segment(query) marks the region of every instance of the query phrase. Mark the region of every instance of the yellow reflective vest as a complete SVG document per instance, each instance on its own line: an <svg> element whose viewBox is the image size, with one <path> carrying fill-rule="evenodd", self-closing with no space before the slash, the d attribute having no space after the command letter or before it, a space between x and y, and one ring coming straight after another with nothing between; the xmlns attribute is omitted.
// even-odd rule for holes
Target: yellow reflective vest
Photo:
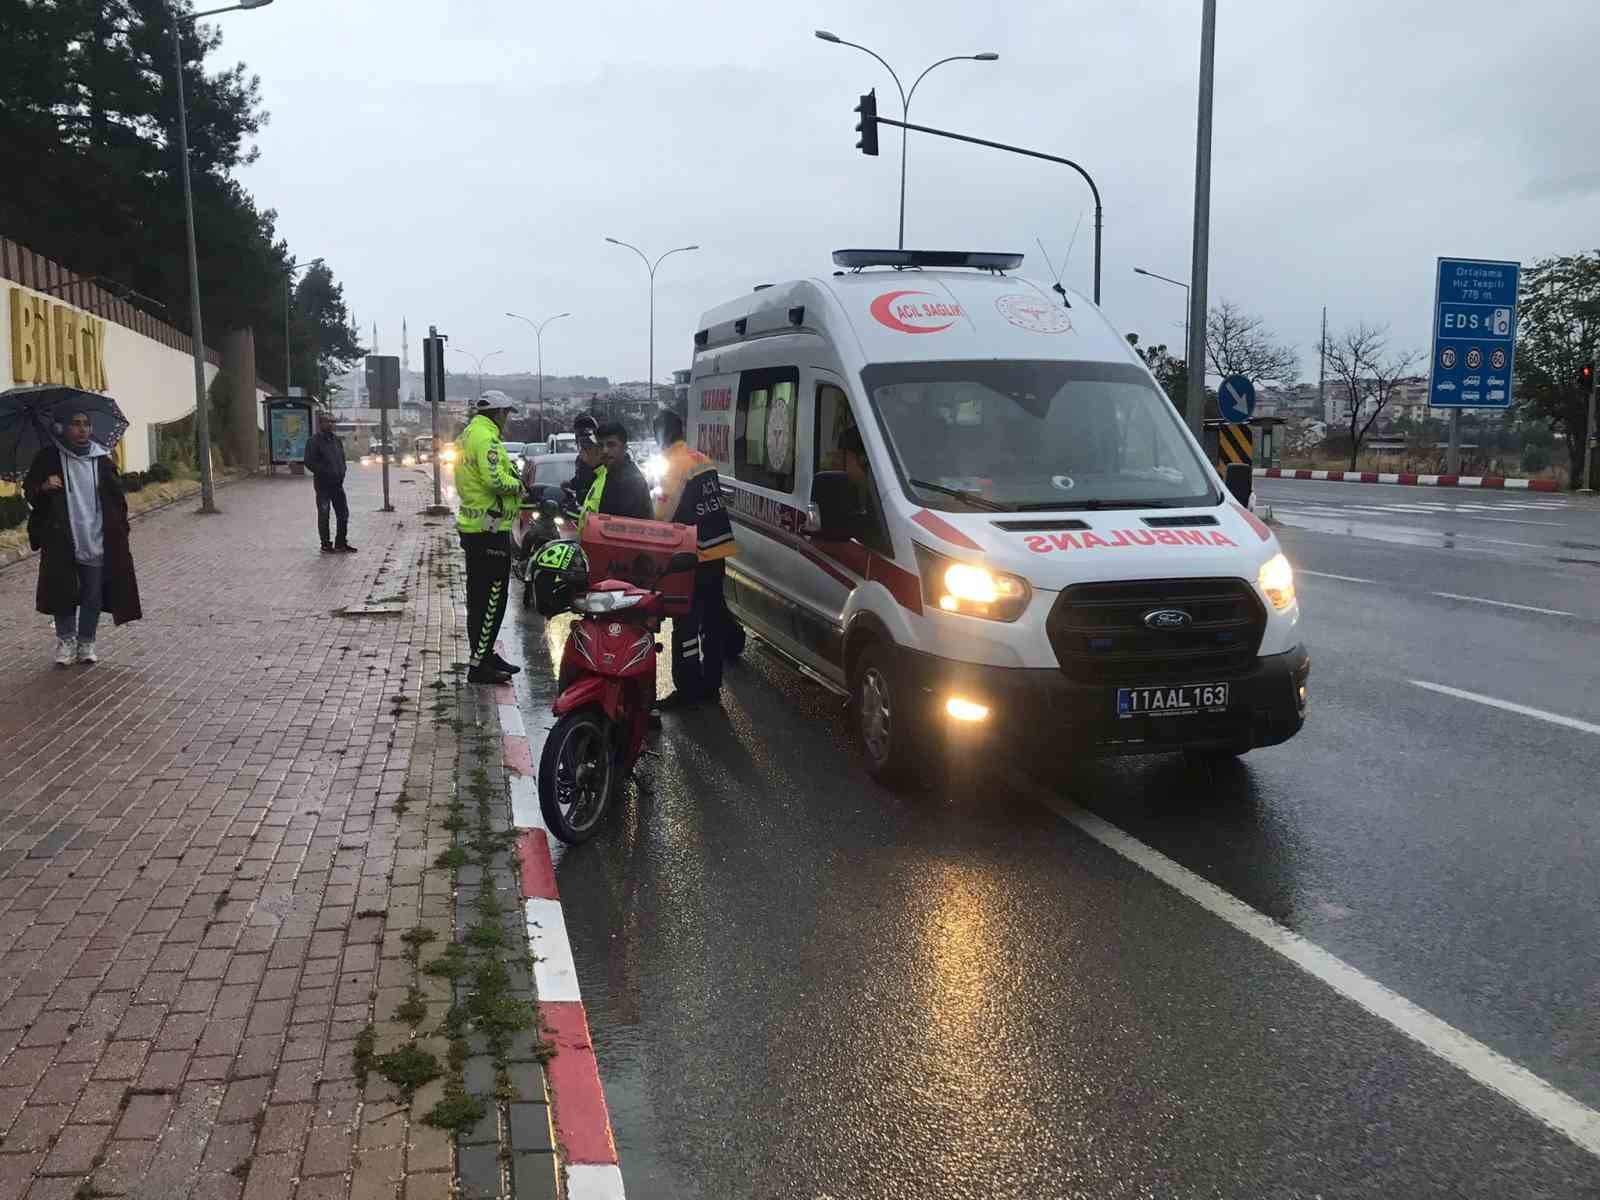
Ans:
<svg viewBox="0 0 1600 1200"><path fill-rule="evenodd" d="M457 526L461 533L491 533L509 529L515 518L522 489L520 478L502 442L498 425L490 417L481 414L473 416L458 439L459 457L455 470L455 484L459 499Z"/></svg>

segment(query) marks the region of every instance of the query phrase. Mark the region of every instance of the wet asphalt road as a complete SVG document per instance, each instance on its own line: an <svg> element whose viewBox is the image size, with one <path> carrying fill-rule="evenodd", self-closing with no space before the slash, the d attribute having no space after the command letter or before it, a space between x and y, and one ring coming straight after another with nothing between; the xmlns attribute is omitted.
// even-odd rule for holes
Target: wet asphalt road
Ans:
<svg viewBox="0 0 1600 1200"><path fill-rule="evenodd" d="M838 701L756 646L729 676L725 709L669 717L652 775L596 842L562 856L558 876L630 1197L1589 1196L1600 1194L1600 1161L1089 837L1051 811L1061 801L1088 809L1589 1105L1600 1108L1600 799L1600 734L1491 706L1498 699L1600 726L1598 567L1565 546L1481 549L1458 538L1529 509L1443 515L1350 511L1338 531L1287 526L1279 534L1298 566L1313 664L1311 721L1298 739L1211 774L1169 758L1018 763L1035 782L1020 794L981 769L910 800L875 787L856 764ZM536 730L549 701L551 630L514 607L530 669L519 689ZM1554 541L1600 541L1598 509L1577 503L1535 518L1572 526ZM1458 535L1451 547L1396 539L1410 527ZM1412 494L1423 490L1290 483L1274 487ZM1560 616L1480 603L1484 599L1563 611Z"/></svg>

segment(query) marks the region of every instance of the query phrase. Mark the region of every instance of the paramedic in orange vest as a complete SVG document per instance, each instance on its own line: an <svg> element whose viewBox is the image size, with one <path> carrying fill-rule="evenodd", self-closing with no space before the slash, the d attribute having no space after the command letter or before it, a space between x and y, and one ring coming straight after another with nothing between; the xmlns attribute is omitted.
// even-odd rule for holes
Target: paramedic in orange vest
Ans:
<svg viewBox="0 0 1600 1200"><path fill-rule="evenodd" d="M683 419L675 412L665 409L656 415L653 428L667 464L660 484L661 494L656 505L656 519L695 526L697 533L698 564L690 614L673 620L672 653L673 693L658 704L661 709L683 708L705 703L719 703L724 658L730 643L736 640L736 627L726 607L724 589L725 560L736 553L733 530L724 504L718 472L707 456L685 444Z"/></svg>

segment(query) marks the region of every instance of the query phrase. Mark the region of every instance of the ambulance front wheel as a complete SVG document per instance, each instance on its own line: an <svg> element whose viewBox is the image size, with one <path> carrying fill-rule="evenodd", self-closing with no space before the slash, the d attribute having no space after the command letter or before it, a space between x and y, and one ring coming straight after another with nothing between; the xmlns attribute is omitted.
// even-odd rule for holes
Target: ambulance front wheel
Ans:
<svg viewBox="0 0 1600 1200"><path fill-rule="evenodd" d="M926 746L926 732L911 700L911 695L895 666L892 653L880 643L874 642L863 650L856 664L852 700L856 731L871 775L880 782L893 786L905 785L917 781Z"/></svg>

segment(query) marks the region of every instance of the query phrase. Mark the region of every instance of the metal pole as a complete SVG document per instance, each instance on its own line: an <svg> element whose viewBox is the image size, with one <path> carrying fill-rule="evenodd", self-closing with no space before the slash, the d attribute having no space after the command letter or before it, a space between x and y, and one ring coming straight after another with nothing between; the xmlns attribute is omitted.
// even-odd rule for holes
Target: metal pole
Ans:
<svg viewBox="0 0 1600 1200"><path fill-rule="evenodd" d="M1594 490L1592 470L1592 460L1596 437L1597 393L1597 384L1600 384L1600 372L1595 372L1591 364L1591 386L1588 400L1585 443L1583 461L1582 491L1592 494Z"/></svg>
<svg viewBox="0 0 1600 1200"><path fill-rule="evenodd" d="M290 320L292 265L285 273L285 373L284 394L288 396L291 383Z"/></svg>
<svg viewBox="0 0 1600 1200"><path fill-rule="evenodd" d="M438 340L436 326L429 326L431 354L425 354L425 389L430 398L433 478L433 502L435 510L442 508L442 501L438 415L443 381L443 358L441 345ZM437 357L437 366L433 360Z"/></svg>
<svg viewBox="0 0 1600 1200"><path fill-rule="evenodd" d="M654 286L655 268L659 266L661 260L659 259L651 269L649 275L649 378L647 382L647 398L653 399L654 376L653 365L654 331Z"/></svg>
<svg viewBox="0 0 1600 1200"><path fill-rule="evenodd" d="M1461 429L1461 409L1453 408L1450 415L1449 434L1446 463L1446 474L1458 474L1460 469Z"/></svg>
<svg viewBox="0 0 1600 1200"><path fill-rule="evenodd" d="M537 361L537 407L540 438L544 437L543 423L544 419L542 384L542 326L536 329Z"/></svg>
<svg viewBox="0 0 1600 1200"><path fill-rule="evenodd" d="M1319 346L1319 383L1318 387L1319 407L1321 411L1320 419L1327 422L1327 416L1325 392L1326 354L1327 332L1327 309L1324 305L1322 311L1321 338Z"/></svg>
<svg viewBox="0 0 1600 1200"><path fill-rule="evenodd" d="M1096 266L1093 297L1098 305L1100 294L1100 271L1103 216L1100 193L1093 179L1081 165L1067 158L955 132L887 118L878 117L878 124L924 133L1064 165L1074 169L1090 187L1096 209L1095 256Z"/></svg>
<svg viewBox="0 0 1600 1200"><path fill-rule="evenodd" d="M1187 358L1189 363L1187 375L1186 421L1197 439L1203 430L1206 367L1205 348L1208 279L1210 187L1216 0L1203 0L1197 119L1197 131L1190 308Z"/></svg>
<svg viewBox="0 0 1600 1200"><path fill-rule="evenodd" d="M388 512L394 511L390 498L389 461L392 449L389 438L389 428L387 414L389 407L385 404L379 408L380 416L380 436L385 449L382 458L383 507L381 511Z"/></svg>
<svg viewBox="0 0 1600 1200"><path fill-rule="evenodd" d="M170 10L172 22L178 116L179 148L184 196L190 293L192 350L196 405L195 434L201 488L199 513L216 514L212 474L208 404L204 371L205 349L202 321L194 210L187 135L186 108L182 77L183 61L179 18Z"/></svg>

